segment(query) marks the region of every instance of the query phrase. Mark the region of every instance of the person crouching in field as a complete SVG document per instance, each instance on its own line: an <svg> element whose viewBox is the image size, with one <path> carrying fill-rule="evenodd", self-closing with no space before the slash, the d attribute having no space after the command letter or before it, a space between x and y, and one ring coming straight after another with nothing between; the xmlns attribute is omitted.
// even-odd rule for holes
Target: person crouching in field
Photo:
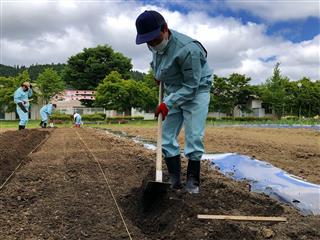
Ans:
<svg viewBox="0 0 320 240"><path fill-rule="evenodd" d="M29 99L33 93L32 89L32 85L28 82L25 82L21 84L21 85L14 93L14 101L16 104L16 109L17 113L19 116L19 130L25 129L26 124L27 125L29 118L29 106L30 108Z"/></svg>
<svg viewBox="0 0 320 240"><path fill-rule="evenodd" d="M53 110L57 107L56 104L55 104L50 103L45 105L40 109L41 121L40 125L42 128L46 128L47 126L49 116L51 115Z"/></svg>
<svg viewBox="0 0 320 240"><path fill-rule="evenodd" d="M73 115L74 119L74 127L80 128L81 122L81 115L78 113L76 113Z"/></svg>

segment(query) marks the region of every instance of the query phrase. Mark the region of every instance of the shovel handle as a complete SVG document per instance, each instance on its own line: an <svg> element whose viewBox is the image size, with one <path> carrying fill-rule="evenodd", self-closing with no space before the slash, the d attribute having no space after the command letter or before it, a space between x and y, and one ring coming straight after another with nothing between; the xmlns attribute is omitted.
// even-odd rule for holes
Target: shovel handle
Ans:
<svg viewBox="0 0 320 240"><path fill-rule="evenodd" d="M162 113L159 113L158 117L157 136L157 143L156 160L156 182L162 182ZM159 85L159 105L162 101L162 97L163 87L162 80Z"/></svg>

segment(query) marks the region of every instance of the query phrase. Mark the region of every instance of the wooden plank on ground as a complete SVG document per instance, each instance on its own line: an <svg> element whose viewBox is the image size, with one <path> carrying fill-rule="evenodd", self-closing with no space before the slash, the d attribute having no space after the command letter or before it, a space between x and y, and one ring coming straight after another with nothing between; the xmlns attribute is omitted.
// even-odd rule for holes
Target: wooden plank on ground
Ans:
<svg viewBox="0 0 320 240"><path fill-rule="evenodd" d="M198 217L198 219L203 219L220 220L224 220L243 221L256 221L275 222L286 222L287 220L287 218L283 217L272 217L254 216L244 216L226 215L205 215L199 214Z"/></svg>

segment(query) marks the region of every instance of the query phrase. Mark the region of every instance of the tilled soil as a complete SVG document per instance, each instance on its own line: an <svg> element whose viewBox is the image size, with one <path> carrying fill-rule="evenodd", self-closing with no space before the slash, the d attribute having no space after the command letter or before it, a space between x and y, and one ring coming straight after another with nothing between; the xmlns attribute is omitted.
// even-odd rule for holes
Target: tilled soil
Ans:
<svg viewBox="0 0 320 240"><path fill-rule="evenodd" d="M182 190L178 192L170 191L165 195L152 199L143 194L145 183L154 179L155 153L146 149L130 140L117 137L99 130L85 129L56 129L45 143L19 170L14 177L0 192L0 239L40 239L90 239L95 240L106 239L117 240L130 238L139 240L172 239L218 239L222 240L251 239L320 239L320 217L310 216L301 216L295 209L277 202L264 195L249 192L249 186L244 182L233 182L212 169L207 162L202 162L202 175L201 194L191 195ZM213 214L275 216L286 216L289 222L273 224L269 223L197 220L197 214ZM185 179L186 164L184 160L183 165L183 179ZM164 179L169 179L165 170ZM105 176L101 173L98 161ZM123 216L122 220L119 209Z"/></svg>
<svg viewBox="0 0 320 240"><path fill-rule="evenodd" d="M17 166L23 158L24 158L44 139L48 133L47 131L33 130L26 130L19 131L7 131L0 134L0 186Z"/></svg>
<svg viewBox="0 0 320 240"><path fill-rule="evenodd" d="M213 127L210 126L206 128L204 141L207 153L218 153L235 152L246 155L261 160L269 162L275 166L295 175L314 183L320 184L320 131L301 129L283 129L261 128L231 127ZM130 135L138 136L155 141L157 132L156 127L151 127L147 128L143 127L124 127L120 125L118 126L112 126L113 130L120 130L125 132ZM183 130L179 137L179 143L183 148L184 138Z"/></svg>

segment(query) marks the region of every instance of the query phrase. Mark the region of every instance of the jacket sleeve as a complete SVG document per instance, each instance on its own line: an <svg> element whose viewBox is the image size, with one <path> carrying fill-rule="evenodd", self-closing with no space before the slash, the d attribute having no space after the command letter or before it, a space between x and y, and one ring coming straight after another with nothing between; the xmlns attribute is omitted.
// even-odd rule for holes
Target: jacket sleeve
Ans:
<svg viewBox="0 0 320 240"><path fill-rule="evenodd" d="M47 111L46 111L48 115L51 115L52 113L52 105L51 104L47 106Z"/></svg>
<svg viewBox="0 0 320 240"><path fill-rule="evenodd" d="M199 87L201 76L201 68L202 70L201 61L201 52L199 48L197 49L192 48L194 49L188 51L185 56L184 60L181 65L181 71L183 75L182 87L175 92L170 94L164 99L164 103L168 106L169 109L173 107L180 106L185 103L185 102L194 98Z"/></svg>
<svg viewBox="0 0 320 240"><path fill-rule="evenodd" d="M16 90L14 93L14 102L17 104L21 102L24 102L19 98L21 98L21 94L20 91Z"/></svg>

